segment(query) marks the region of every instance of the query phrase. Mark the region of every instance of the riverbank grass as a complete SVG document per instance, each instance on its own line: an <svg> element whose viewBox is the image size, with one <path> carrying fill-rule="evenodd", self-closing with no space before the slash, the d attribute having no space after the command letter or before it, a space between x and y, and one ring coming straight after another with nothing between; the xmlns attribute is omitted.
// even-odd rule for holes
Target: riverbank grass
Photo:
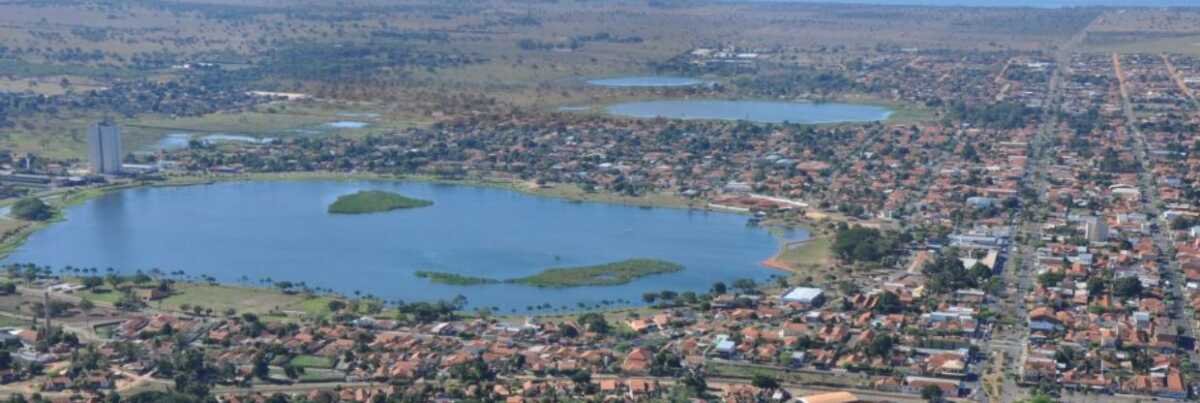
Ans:
<svg viewBox="0 0 1200 403"><path fill-rule="evenodd" d="M432 205L432 201L411 198L394 193L382 191L360 191L353 194L340 196L327 210L332 214L364 214L389 211L393 210L426 207Z"/></svg>
<svg viewBox="0 0 1200 403"><path fill-rule="evenodd" d="M810 239L799 245L793 245L785 246L778 256L779 260L790 266L796 267L813 266L820 266L828 264L832 262L832 237L823 236Z"/></svg>

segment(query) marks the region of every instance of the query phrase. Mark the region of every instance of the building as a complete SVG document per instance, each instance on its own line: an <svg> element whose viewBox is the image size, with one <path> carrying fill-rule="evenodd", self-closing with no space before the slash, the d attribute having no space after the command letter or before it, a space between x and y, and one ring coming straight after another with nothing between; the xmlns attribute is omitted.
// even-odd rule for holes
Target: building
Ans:
<svg viewBox="0 0 1200 403"><path fill-rule="evenodd" d="M122 157L123 153L120 130L112 121L105 120L94 124L89 127L87 134L90 166L93 172L99 174L116 174L122 171Z"/></svg>
<svg viewBox="0 0 1200 403"><path fill-rule="evenodd" d="M1096 217L1088 217L1084 220L1085 224L1085 233L1086 239L1091 242L1106 242L1108 238L1108 231L1107 224L1103 218L1104 217Z"/></svg>
<svg viewBox="0 0 1200 403"><path fill-rule="evenodd" d="M823 291L817 288L801 287L795 288L785 295L782 298L785 303L798 303L810 306L816 306L821 304L823 297Z"/></svg>

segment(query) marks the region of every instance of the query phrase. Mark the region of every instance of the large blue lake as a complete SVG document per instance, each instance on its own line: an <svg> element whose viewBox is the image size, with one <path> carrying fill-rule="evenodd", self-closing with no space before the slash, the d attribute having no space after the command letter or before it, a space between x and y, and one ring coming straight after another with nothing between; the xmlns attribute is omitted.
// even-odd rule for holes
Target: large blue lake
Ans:
<svg viewBox="0 0 1200 403"><path fill-rule="evenodd" d="M405 301L449 299L461 293L472 306L499 306L505 312L525 313L525 306L550 303L557 307L623 299L639 303L642 293L667 289L705 291L715 282L747 278L765 280L774 272L759 265L777 250L779 239L764 229L746 226L747 217L724 213L563 201L492 188L390 181L268 181L222 183L199 186L131 189L107 194L67 210L67 220L35 233L6 260L61 266L112 268L126 272L152 269L211 275L224 282L235 283L242 278L299 281L349 294L357 291ZM677 262L687 267L683 272L646 277L623 286L547 289L516 285L453 286L433 284L412 274L418 270L432 270L503 279L530 275L549 267L605 263L636 257L651 257ZM364 215L330 215L325 210L338 196L364 189L382 189L436 202L432 207ZM799 229L783 237L800 240L808 234Z"/></svg>
<svg viewBox="0 0 1200 403"><path fill-rule="evenodd" d="M659 117L681 119L743 120L764 123L782 123L786 122L811 124L878 121L887 119L893 113L890 109L878 106L835 103L806 103L732 100L657 100L619 103L606 108L607 113L619 116L642 118L652 118Z"/></svg>

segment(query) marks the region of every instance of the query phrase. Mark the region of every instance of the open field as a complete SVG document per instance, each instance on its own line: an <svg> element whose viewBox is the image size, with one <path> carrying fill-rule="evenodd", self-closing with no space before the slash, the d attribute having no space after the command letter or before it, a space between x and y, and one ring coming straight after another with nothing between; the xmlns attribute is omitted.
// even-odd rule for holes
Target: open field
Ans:
<svg viewBox="0 0 1200 403"><path fill-rule="evenodd" d="M352 137L393 133L398 130L430 124L432 120L401 112L392 112L374 105L354 103L320 103L295 101L291 102L279 102L246 111L217 113L195 117L174 117L151 114L115 120L121 126L125 151L130 152L156 150L158 141L168 134L185 133L200 136L217 133L243 135L260 138L277 138L332 135ZM86 140L84 134L88 126L108 115L103 113L67 111L37 118L19 119L15 128L0 131L0 148L18 152L33 152L54 159L81 159L85 157ZM366 122L366 128L336 128L328 124L342 121Z"/></svg>
<svg viewBox="0 0 1200 403"><path fill-rule="evenodd" d="M318 356L306 355L300 355L293 358L289 363L293 365L304 368L321 368L323 369L332 368L334 364L333 361L328 358Z"/></svg>
<svg viewBox="0 0 1200 403"><path fill-rule="evenodd" d="M833 238L829 236L814 235L815 237L805 241L784 244L777 255L764 262L767 267L786 271L797 277L809 277L816 278L820 274L825 273L833 262L831 247Z"/></svg>
<svg viewBox="0 0 1200 403"><path fill-rule="evenodd" d="M179 310L182 305L199 306L206 308L212 308L214 312L219 313L231 308L239 312L247 312L263 314L273 311L286 310L291 307L300 305L305 301L312 299L301 295L290 295L275 291L258 288L249 288L229 286L219 286L192 284L184 284L176 288L174 294L162 300L159 305L168 309Z"/></svg>
<svg viewBox="0 0 1200 403"><path fill-rule="evenodd" d="M227 133L263 137L388 134L409 127L429 125L454 112L519 109L551 110L563 105L592 105L658 95L663 91L596 88L582 83L585 78L657 73L655 66L700 46L738 45L771 51L758 70L778 71L800 66L842 69L847 60L868 57L879 47L971 49L990 51L1029 50L1063 40L1095 18L1099 11L1084 9L963 9L950 13L919 7L872 7L795 4L690 3L667 6L630 2L559 2L553 4L489 1L446 4L414 0L365 2L371 11L349 21L343 18L344 8L305 0L305 18L288 18L288 9L276 1L256 0L236 4L151 1L133 4L79 4L64 2L48 8L21 3L0 3L0 32L9 48L32 49L0 64L0 90L62 94L66 78L74 92L104 88L122 80L176 81L192 76L195 62L220 67L247 89L306 93L323 100L274 103L196 116L148 112L111 113L125 129L127 151L150 151L166 133ZM35 152L51 158L67 159L83 157L83 129L106 114L60 109L53 113L14 117L12 127L0 132L0 147L17 152ZM338 48L362 42L378 42L405 55L374 71L339 60ZM338 115L339 111L379 113L366 128L331 130L323 125L335 120L359 120ZM911 105L888 105L898 108L890 122L905 123L930 119L933 112ZM1128 27L1114 22L1103 29L1154 29L1157 16ZM298 64L275 51L281 49L311 52ZM272 75L242 77L236 72L264 65ZM1177 34L1187 24L1175 23L1164 29ZM713 76L712 81L729 83L733 77ZM286 37L289 44L263 45ZM520 46L524 42L544 44L544 48ZM834 98L859 98L857 94L843 93ZM1118 21L1118 15L1107 15L1105 21Z"/></svg>
<svg viewBox="0 0 1200 403"><path fill-rule="evenodd" d="M211 310L214 315L223 315L228 308L240 313L254 313L260 315L268 315L275 314L281 317L280 312L293 311L308 315L321 316L329 313L327 306L329 299L325 297L311 297L298 294L287 294L271 289L249 287L233 285L214 285L184 282L179 282L176 286L171 295L163 299L149 302L150 307L162 310L191 313L193 306ZM85 298L101 304L112 305L121 297L121 293L105 287L98 291L82 291L77 294L80 298ZM184 305L189 308L185 312Z"/></svg>

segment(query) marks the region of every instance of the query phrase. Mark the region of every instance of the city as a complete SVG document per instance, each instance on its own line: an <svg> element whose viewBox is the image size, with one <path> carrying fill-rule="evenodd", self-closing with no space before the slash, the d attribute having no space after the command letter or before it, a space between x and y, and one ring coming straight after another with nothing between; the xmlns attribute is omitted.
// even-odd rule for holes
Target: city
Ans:
<svg viewBox="0 0 1200 403"><path fill-rule="evenodd" d="M1200 156L1200 9L1183 4L1087 3L1045 8L1012 3L856 4L679 1L439 2L392 0L296 5L153 0L129 5L63 1L6 3L0 45L0 333L0 395L13 401L274 402L508 401L1089 402L1194 401L1200 380L1196 339L1200 283Z"/></svg>

